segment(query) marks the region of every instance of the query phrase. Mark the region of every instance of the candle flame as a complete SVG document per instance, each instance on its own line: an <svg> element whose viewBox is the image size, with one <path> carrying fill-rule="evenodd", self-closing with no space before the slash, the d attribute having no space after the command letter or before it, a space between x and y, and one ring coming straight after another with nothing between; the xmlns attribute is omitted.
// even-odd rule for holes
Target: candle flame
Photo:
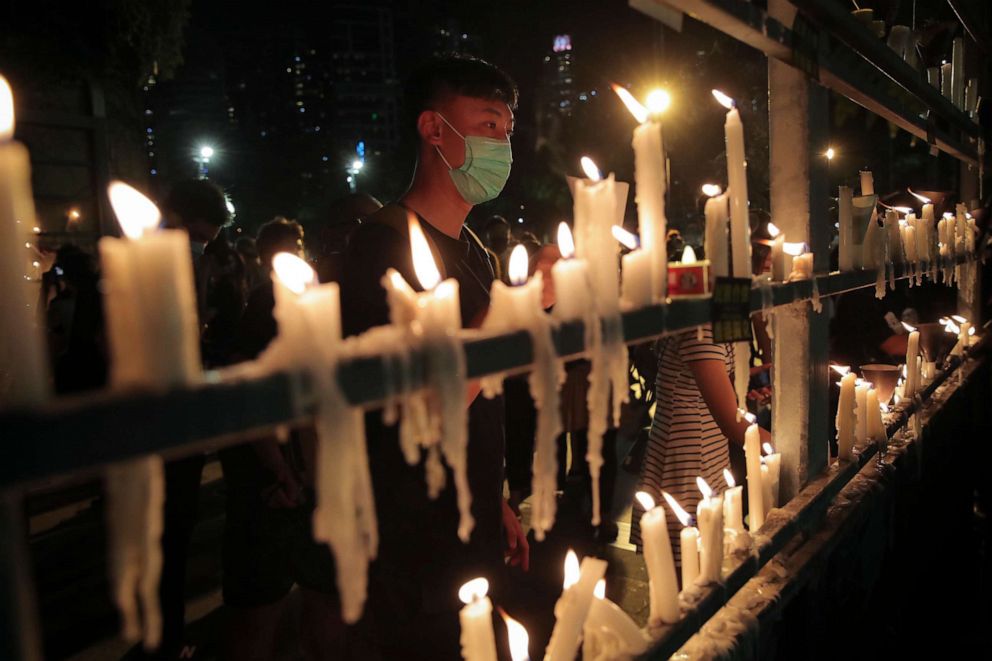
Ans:
<svg viewBox="0 0 992 661"><path fill-rule="evenodd" d="M508 267L508 273L511 284L516 285L522 285L527 281L529 264L528 254L524 245L518 244L512 251L510 257Z"/></svg>
<svg viewBox="0 0 992 661"><path fill-rule="evenodd" d="M968 320L962 316L958 315L951 315L951 319L955 321L960 324L964 323Z"/></svg>
<svg viewBox="0 0 992 661"><path fill-rule="evenodd" d="M159 224L161 217L160 211L150 199L132 187L120 181L113 181L108 187L108 194L113 210L124 233L129 239L138 239L146 232L155 229Z"/></svg>
<svg viewBox="0 0 992 661"><path fill-rule="evenodd" d="M901 372L901 376L903 379L906 378L907 374L907 366L904 364L902 367Z"/></svg>
<svg viewBox="0 0 992 661"><path fill-rule="evenodd" d="M637 101L629 91L619 85L614 83L611 87L629 111L640 124L644 123L648 120L649 114L647 109L641 103Z"/></svg>
<svg viewBox="0 0 992 661"><path fill-rule="evenodd" d="M662 494L669 507L673 511L680 522L686 527L690 525L691 520L690 516L669 493L663 491Z"/></svg>
<svg viewBox="0 0 992 661"><path fill-rule="evenodd" d="M704 195L710 197L714 197L719 195L722 193L722 189L718 184L707 183L702 185L701 189Z"/></svg>
<svg viewBox="0 0 992 661"><path fill-rule="evenodd" d="M951 212L944 212L943 217L944 219L948 219L950 220L955 218L954 214Z"/></svg>
<svg viewBox="0 0 992 661"><path fill-rule="evenodd" d="M938 320L941 325L945 325L949 323L950 319L947 317L942 317Z"/></svg>
<svg viewBox="0 0 992 661"><path fill-rule="evenodd" d="M906 190L912 195L923 203L928 204L933 201L929 198L924 196L916 193L909 188Z"/></svg>
<svg viewBox="0 0 992 661"><path fill-rule="evenodd" d="M969 328L968 332L969 336L973 336L976 334L976 330L973 326Z"/></svg>
<svg viewBox="0 0 992 661"><path fill-rule="evenodd" d="M574 257L575 253L575 247L571 231L567 223L563 221L559 224L557 235L559 249L563 258L568 259Z"/></svg>
<svg viewBox="0 0 992 661"><path fill-rule="evenodd" d="M563 591L568 589L579 581L581 571L578 558L574 550L569 549L566 555L564 566L564 572Z"/></svg>
<svg viewBox="0 0 992 661"><path fill-rule="evenodd" d="M14 130L15 116L12 91L6 79L0 74L0 142L12 139Z"/></svg>
<svg viewBox="0 0 992 661"><path fill-rule="evenodd" d="M828 160L832 160L835 156L836 154L835 149L832 147L828 147L824 155L825 155Z"/></svg>
<svg viewBox="0 0 992 661"><path fill-rule="evenodd" d="M908 331L906 332L913 332L917 330L917 328L905 322L901 322L903 327Z"/></svg>
<svg viewBox="0 0 992 661"><path fill-rule="evenodd" d="M671 96L665 89L655 89L650 92L646 98L646 104L648 111L652 114L659 115L665 112L671 106Z"/></svg>
<svg viewBox="0 0 992 661"><path fill-rule="evenodd" d="M774 454L774 449L770 442L765 442L762 446L762 447L767 456L768 455Z"/></svg>
<svg viewBox="0 0 992 661"><path fill-rule="evenodd" d="M656 503L653 497L649 494L643 491L639 491L634 495L645 511L651 511L656 507Z"/></svg>
<svg viewBox="0 0 992 661"><path fill-rule="evenodd" d="M902 399L898 393L893 394L893 403L897 405L901 402Z"/></svg>
<svg viewBox="0 0 992 661"><path fill-rule="evenodd" d="M884 403L879 403L880 410L884 413L888 413L889 411L889 406Z"/></svg>
<svg viewBox="0 0 992 661"><path fill-rule="evenodd" d="M723 475L727 484L728 488L733 488L736 486L736 482L732 474L726 467L723 471Z"/></svg>
<svg viewBox="0 0 992 661"><path fill-rule="evenodd" d="M782 231L773 223L769 222L767 226L768 231L770 236L773 238L777 237Z"/></svg>
<svg viewBox="0 0 992 661"><path fill-rule="evenodd" d="M286 287L298 295L303 293L309 287L317 284L317 277L315 271L302 259L297 256L287 252L279 252L272 259L273 271L280 282Z"/></svg>
<svg viewBox="0 0 992 661"><path fill-rule="evenodd" d="M784 242L782 248L785 253L795 257L801 255L805 252L805 243L803 242L789 243L791 242Z"/></svg>
<svg viewBox="0 0 992 661"><path fill-rule="evenodd" d="M611 231L614 238L628 249L633 250L637 248L639 244L637 236L621 227L617 225L613 225Z"/></svg>
<svg viewBox="0 0 992 661"><path fill-rule="evenodd" d="M836 365L832 365L829 367L841 375L847 375L850 371L851 368L848 366Z"/></svg>
<svg viewBox="0 0 992 661"><path fill-rule="evenodd" d="M414 270L421 285L426 290L432 290L437 286L441 279L440 273L435 263L429 244L417 218L413 213L408 213L408 221L410 240Z"/></svg>
<svg viewBox="0 0 992 661"><path fill-rule="evenodd" d="M682 257L681 262L686 264L695 263L697 260L695 252L691 245L686 245L684 249Z"/></svg>
<svg viewBox="0 0 992 661"><path fill-rule="evenodd" d="M754 424L756 421L756 416L749 412L742 409L738 409L738 413L740 417L742 417L747 420L750 424Z"/></svg>
<svg viewBox="0 0 992 661"><path fill-rule="evenodd" d="M708 484L701 476L697 476L696 481L697 487L700 491L705 499L709 499L713 494L713 490Z"/></svg>
<svg viewBox="0 0 992 661"><path fill-rule="evenodd" d="M606 598L606 583L605 579L600 579L596 584L593 594L594 594L595 598L602 600Z"/></svg>
<svg viewBox="0 0 992 661"><path fill-rule="evenodd" d="M458 593L458 597L463 603L467 605L486 597L489 587L489 583L487 579L483 577L479 577L471 580L462 585Z"/></svg>
<svg viewBox="0 0 992 661"><path fill-rule="evenodd" d="M944 328L945 332L955 334L960 334L960 327L956 323L948 321Z"/></svg>
<svg viewBox="0 0 992 661"><path fill-rule="evenodd" d="M594 161L589 156L583 156L580 160L581 167L587 178L595 182L602 181L602 174Z"/></svg>
<svg viewBox="0 0 992 661"><path fill-rule="evenodd" d="M722 92L714 89L712 93L716 100L723 106L729 110L734 108L736 104L734 100L730 97Z"/></svg>
<svg viewBox="0 0 992 661"><path fill-rule="evenodd" d="M502 608L497 608L507 628L511 657L511 661L527 661L529 658L529 636L524 626L519 622L507 614Z"/></svg>
<svg viewBox="0 0 992 661"><path fill-rule="evenodd" d="M892 206L891 209L900 213L905 214L903 215L913 213L913 209L909 207L903 206Z"/></svg>

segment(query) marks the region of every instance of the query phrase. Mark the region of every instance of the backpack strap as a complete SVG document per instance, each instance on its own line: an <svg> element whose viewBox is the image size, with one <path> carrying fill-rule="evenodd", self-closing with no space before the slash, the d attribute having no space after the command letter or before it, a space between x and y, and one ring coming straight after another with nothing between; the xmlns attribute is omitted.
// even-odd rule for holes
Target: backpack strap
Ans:
<svg viewBox="0 0 992 661"><path fill-rule="evenodd" d="M398 233L409 243L409 216L412 215L420 220L414 212L396 203L386 205L367 218L365 222L387 226L391 228ZM423 232L442 280L447 278L446 268L440 252L436 244L428 232Z"/></svg>

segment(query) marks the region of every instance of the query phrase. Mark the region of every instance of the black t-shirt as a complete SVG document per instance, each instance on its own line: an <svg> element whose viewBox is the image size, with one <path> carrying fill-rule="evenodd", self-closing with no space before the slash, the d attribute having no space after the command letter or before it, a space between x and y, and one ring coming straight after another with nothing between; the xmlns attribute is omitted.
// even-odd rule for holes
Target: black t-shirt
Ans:
<svg viewBox="0 0 992 661"><path fill-rule="evenodd" d="M394 607L411 612L429 613L457 608L457 588L468 579L486 575L495 588L502 563L501 509L504 450L504 411L501 397L490 400L479 395L469 409L468 477L472 492L475 527L468 545L457 538L458 512L452 474L448 469L446 487L435 501L428 498L422 461L414 467L407 464L399 447L397 428L383 425L380 410L366 415L368 449L380 531L380 547L370 586L374 597L376 586L388 582ZM414 289L421 290L413 268L408 236L378 218L379 214L407 213L396 205L389 205L370 217L351 238L340 283L344 333L351 336L388 321L388 306L381 280L388 267L396 268ZM489 293L495 275L485 249L463 228L458 239L447 236L422 219L421 224L440 255L446 276L458 280L462 319L465 327L480 323L489 306Z"/></svg>

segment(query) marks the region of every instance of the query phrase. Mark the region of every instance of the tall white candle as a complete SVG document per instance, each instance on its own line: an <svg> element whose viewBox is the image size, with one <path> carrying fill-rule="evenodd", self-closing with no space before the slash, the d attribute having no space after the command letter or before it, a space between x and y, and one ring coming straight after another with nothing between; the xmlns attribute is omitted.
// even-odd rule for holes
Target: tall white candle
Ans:
<svg viewBox="0 0 992 661"><path fill-rule="evenodd" d="M758 425L751 423L745 431L745 453L747 472L747 480L749 503L748 511L749 519L749 528L752 532L756 531L763 525L765 508L764 503L761 472L761 447L760 434Z"/></svg>
<svg viewBox="0 0 992 661"><path fill-rule="evenodd" d="M649 577L650 624L675 623L679 619L678 590L674 561L664 509L656 506L650 495L644 492L639 492L635 495L646 512L641 516L640 524L645 562Z"/></svg>
<svg viewBox="0 0 992 661"><path fill-rule="evenodd" d="M840 186L838 193L838 218L839 234L838 265L841 272L853 270L856 266L854 249L856 245L853 232L853 193L851 188L847 186Z"/></svg>
<svg viewBox="0 0 992 661"><path fill-rule="evenodd" d="M691 588L699 575L700 569L700 536L698 527L690 525L691 521L690 516L669 493L663 492L663 496L671 510L683 525L680 535L680 546L681 568L682 590L685 591Z"/></svg>
<svg viewBox="0 0 992 661"><path fill-rule="evenodd" d="M476 578L462 585L459 591L459 598L465 605L459 612L461 657L467 661L496 661L497 656L492 617L492 604L487 595L489 586L486 578Z"/></svg>
<svg viewBox="0 0 992 661"><path fill-rule="evenodd" d="M855 393L857 416L857 422L855 438L858 444L862 445L868 441L868 423L869 415L867 405L867 395L870 385L866 382L856 383Z"/></svg>
<svg viewBox="0 0 992 661"><path fill-rule="evenodd" d="M38 318L31 301L31 287L25 271L25 245L31 238L36 219L31 188L30 158L26 148L14 139L14 115L13 96L6 79L0 76L0 278L5 292L0 298L0 372L5 372L6 387L0 390L0 408L37 404L49 397L47 357L44 349L43 334L38 326Z"/></svg>
<svg viewBox="0 0 992 661"><path fill-rule="evenodd" d="M852 372L847 372L840 381L840 393L837 410L836 421L838 448L838 459L842 461L851 461L853 457L853 450L855 438L855 431L857 426L856 405L856 375Z"/></svg>
<svg viewBox="0 0 992 661"><path fill-rule="evenodd" d="M743 128L739 113L733 100L721 92L713 90L714 96L721 105L728 109L725 120L725 136L728 178L728 189L731 225L731 235L733 270L734 277L751 277L751 255L747 181L746 172L746 159Z"/></svg>
<svg viewBox="0 0 992 661"><path fill-rule="evenodd" d="M909 334L907 343L906 360L905 364L907 372L906 381L904 388L904 397L911 399L916 395L920 385L920 375L918 369L918 364L917 357L919 353L920 332L914 329Z"/></svg>
<svg viewBox="0 0 992 661"><path fill-rule="evenodd" d="M743 487L737 485L732 475L728 469L724 469L724 475L728 488L723 494L724 500L724 523L725 527L736 531L744 531L743 519L742 498Z"/></svg>
<svg viewBox="0 0 992 661"><path fill-rule="evenodd" d="M645 108L625 89L617 85L612 85L615 91L640 124L634 129L632 145L635 158L635 180L639 230L642 249L649 256L651 302L659 302L664 299L667 280L667 253L666 248L667 222L665 214L665 197L667 186L667 171L662 128L660 117L668 105L667 94L659 90L652 93L648 100L649 108Z"/></svg>
<svg viewBox="0 0 992 661"><path fill-rule="evenodd" d="M873 175L871 171L865 170L860 172L861 196L874 195Z"/></svg>
<svg viewBox="0 0 992 661"><path fill-rule="evenodd" d="M712 194L706 202L704 210L705 220L705 236L704 247L706 258L711 262L711 269L714 277L724 277L729 276L729 220L728 195L720 193L719 187L712 185L703 186L705 193ZM707 192L707 186L711 187Z"/></svg>
<svg viewBox="0 0 992 661"><path fill-rule="evenodd" d="M724 549L723 536L724 529L723 510L723 499L719 496L714 496L712 490L702 477L697 477L697 483L703 496L697 505L697 518L700 531L700 580L704 583L718 582L721 578L721 569Z"/></svg>
<svg viewBox="0 0 992 661"><path fill-rule="evenodd" d="M573 661L578 651L584 624L591 608L596 585L604 577L607 566L606 561L590 557L584 557L580 566L574 551L569 550L565 564L565 578L562 594L556 604L554 610L556 621L545 655L546 661Z"/></svg>

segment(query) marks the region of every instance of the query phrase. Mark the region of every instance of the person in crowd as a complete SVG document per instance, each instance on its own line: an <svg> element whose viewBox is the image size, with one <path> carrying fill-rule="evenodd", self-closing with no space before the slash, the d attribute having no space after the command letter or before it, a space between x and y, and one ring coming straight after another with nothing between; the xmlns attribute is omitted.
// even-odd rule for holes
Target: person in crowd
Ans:
<svg viewBox="0 0 992 661"><path fill-rule="evenodd" d="M495 214L487 220L484 230L485 245L491 256L495 261L495 266L497 279L506 281L511 239L511 230L508 221L501 215Z"/></svg>
<svg viewBox="0 0 992 661"><path fill-rule="evenodd" d="M295 583L300 587L301 601L300 641L304 659L344 658L346 651L346 636L335 585L334 561L327 545L314 542L310 523L313 509L312 430L305 428L293 430L287 443L281 444L272 436L219 451L227 490L223 551L223 598L228 611L223 643L225 658L249 661L270 659L276 655L276 633L286 607L288 594ZM273 316L274 300L271 276L272 258L281 251L304 258L304 230L297 222L278 217L259 228L256 243L261 263L267 271L265 280L252 291L239 327L237 343L239 359L255 359L276 335L278 327Z"/></svg>
<svg viewBox="0 0 992 661"><path fill-rule="evenodd" d="M268 273L261 263L259 257L255 239L248 236L241 236L234 242L234 247L241 258L245 267L246 275L246 289L249 293L268 277Z"/></svg>
<svg viewBox="0 0 992 661"><path fill-rule="evenodd" d="M339 282L346 251L351 236L364 219L382 207L382 202L367 193L352 193L332 202L329 209L326 222L322 225L319 234L319 246L316 252L316 268L320 282Z"/></svg>
<svg viewBox="0 0 992 661"><path fill-rule="evenodd" d="M233 351L234 330L244 304L244 268L240 257L220 234L230 220L226 197L217 185L207 180L188 180L175 183L161 206L167 227L186 229L189 235L194 268L201 341L201 351L204 367L214 367L229 363ZM163 559L160 586L163 625L161 653L167 656L177 654L183 645L185 614L185 582L189 544L196 519L200 481L205 458L202 453L165 462L165 499L162 544Z"/></svg>
<svg viewBox="0 0 992 661"><path fill-rule="evenodd" d="M465 56L433 58L414 73L406 86L407 127L416 131L417 160L411 185L401 198L369 217L352 237L340 283L345 334L352 335L389 321L388 307L381 280L388 267L395 268L414 288L420 288L413 266L407 226L410 217L423 228L442 274L459 281L462 324L478 328L487 314L494 271L482 242L464 225L473 206L498 197L509 175L517 88L507 74L486 61ZM383 426L381 413L374 412L366 417L368 450L380 533L378 557L370 569L368 603L358 632L369 658L444 659L459 657L458 588L467 580L481 576L489 578L492 594L500 592L506 562L527 569L529 548L518 519L503 498L504 418L503 401L479 397L479 385L473 382L468 391L468 473L475 527L467 544L457 538L458 512L452 474L448 468L445 489L433 500L427 495L423 462L410 467L400 451L396 428Z"/></svg>

